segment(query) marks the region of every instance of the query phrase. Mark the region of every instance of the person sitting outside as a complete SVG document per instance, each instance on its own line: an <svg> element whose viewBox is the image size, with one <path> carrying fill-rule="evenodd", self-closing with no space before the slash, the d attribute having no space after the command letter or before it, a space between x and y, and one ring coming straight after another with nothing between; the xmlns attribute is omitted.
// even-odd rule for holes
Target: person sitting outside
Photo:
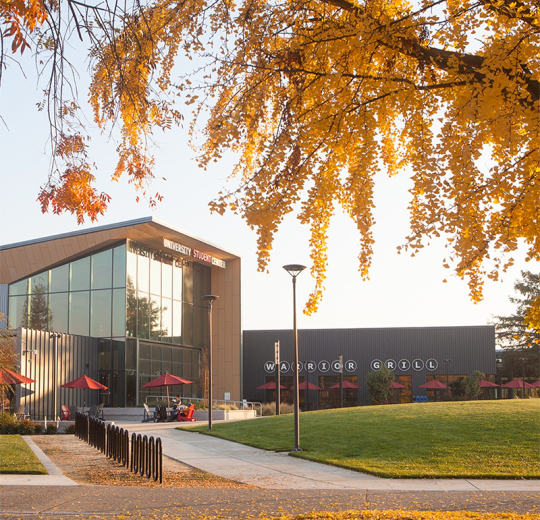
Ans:
<svg viewBox="0 0 540 520"><path fill-rule="evenodd" d="M179 412L178 410L179 415L184 416L184 417L187 416L187 412L188 410L187 406L183 405L180 405L178 408Z"/></svg>

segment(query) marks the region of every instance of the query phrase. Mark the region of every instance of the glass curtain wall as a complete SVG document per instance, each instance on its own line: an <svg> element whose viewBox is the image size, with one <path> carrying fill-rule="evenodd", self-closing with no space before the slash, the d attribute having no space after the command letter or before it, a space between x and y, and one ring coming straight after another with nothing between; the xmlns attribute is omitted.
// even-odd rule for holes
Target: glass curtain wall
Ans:
<svg viewBox="0 0 540 520"><path fill-rule="evenodd" d="M16 328L20 326L38 330L53 331L78 335L125 340L126 280L126 245L123 244L43 272L9 285L9 314L11 325Z"/></svg>
<svg viewBox="0 0 540 520"><path fill-rule="evenodd" d="M171 392L189 397L200 396L202 391L200 383L201 363L201 351L208 343L208 328L207 309L202 299L202 295L210 293L211 272L210 268L133 241L128 241L126 264L127 268L126 312L127 360L127 403L136 401L136 388L141 389L138 402L153 402L158 395L166 395L166 389L142 389L143 385L165 373L169 373L193 381L194 384L171 388Z"/></svg>
<svg viewBox="0 0 540 520"><path fill-rule="evenodd" d="M9 315L12 326L101 338L99 357L99 379L111 383L110 395L107 399L110 406L133 406L143 401L144 395L137 395L142 385L166 372L191 380L195 382L182 390L185 395L191 397L200 396L201 350L208 345L208 313L201 296L210 293L211 269L181 257L177 257L130 240L126 242L9 285Z"/></svg>

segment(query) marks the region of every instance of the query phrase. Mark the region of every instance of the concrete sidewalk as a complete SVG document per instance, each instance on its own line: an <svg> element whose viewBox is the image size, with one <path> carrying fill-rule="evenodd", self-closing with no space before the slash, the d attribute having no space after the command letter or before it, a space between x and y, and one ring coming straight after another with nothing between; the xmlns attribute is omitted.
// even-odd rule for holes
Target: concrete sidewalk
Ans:
<svg viewBox="0 0 540 520"><path fill-rule="evenodd" d="M404 479L384 479L333 466L308 461L282 453L269 452L210 436L175 429L178 425L174 423L119 424L131 433L140 433L148 436L161 437L164 454L181 462L222 477L265 489L330 490L416 491L540 491L540 481L534 480Z"/></svg>
<svg viewBox="0 0 540 520"><path fill-rule="evenodd" d="M134 433L161 438L165 455L186 464L224 478L270 490L350 490L393 491L449 491L453 492L470 491L515 491L540 492L540 481L534 480L402 479L385 479L331 466L308 461L290 456L286 453L268 452L210 436L191 432L176 430L178 423L115 423L129 431L130 435ZM0 475L0 485L49 485L76 486L77 484L64 476L53 466L49 471L49 476L28 476ZM33 449L41 459L52 465L41 451L34 444Z"/></svg>

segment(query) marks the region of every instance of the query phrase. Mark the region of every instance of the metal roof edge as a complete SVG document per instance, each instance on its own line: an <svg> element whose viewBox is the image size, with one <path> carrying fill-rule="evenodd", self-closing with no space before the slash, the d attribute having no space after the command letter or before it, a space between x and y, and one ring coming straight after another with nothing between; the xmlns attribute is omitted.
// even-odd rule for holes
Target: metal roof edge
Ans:
<svg viewBox="0 0 540 520"><path fill-rule="evenodd" d="M353 327L313 328L308 329L298 328L298 331L307 332L334 331L356 331L379 330L399 330L436 329L446 329L469 328L494 328L494 325L490 324L481 324L479 325L465 325L425 326L416 326L402 327L398 326L390 327ZM292 332L292 328L288 329L247 329L242 331L243 333L247 332L266 333Z"/></svg>
<svg viewBox="0 0 540 520"><path fill-rule="evenodd" d="M97 232L145 223L152 221L152 217L144 217L138 219L100 226L54 235L5 245L0 245L0 251L30 245L66 238Z"/></svg>
<svg viewBox="0 0 540 520"><path fill-rule="evenodd" d="M0 251L3 251L16 248L67 238L124 227L135 226L139 224L154 223L169 229L175 232L182 234L227 253L235 256L241 258L239 254L224 248L218 245L201 238L153 217L149 216L132 220L83 229L65 233L14 243L4 245L0 245Z"/></svg>
<svg viewBox="0 0 540 520"><path fill-rule="evenodd" d="M191 238L199 241L203 243L235 256L241 259L241 255L233 251L226 249L219 245L185 231L185 230L169 224L156 218L150 217L154 223L161 225L171 230L185 235Z"/></svg>

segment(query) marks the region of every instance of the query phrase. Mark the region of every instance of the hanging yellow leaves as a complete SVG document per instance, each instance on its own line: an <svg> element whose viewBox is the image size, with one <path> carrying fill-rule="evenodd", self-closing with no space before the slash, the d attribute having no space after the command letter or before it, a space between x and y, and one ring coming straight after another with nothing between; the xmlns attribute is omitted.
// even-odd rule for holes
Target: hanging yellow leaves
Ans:
<svg viewBox="0 0 540 520"><path fill-rule="evenodd" d="M338 204L353 218L359 233L359 272L367 278L372 256L373 199L375 175L383 168L391 175L412 173L413 187L410 194L411 232L402 249L415 253L434 237L445 236L449 253L444 262L468 282L473 300L480 301L485 277L496 279L512 262L512 254L524 243L530 260L540 260L540 11L537 1L480 0L408 1L402 0L253 0L235 3L229 0L153 0L124 11L104 14L87 6L86 19L73 15L93 41L90 96L95 120L101 127L120 126L119 161L113 179L126 173L136 188L144 190L154 171L150 143L154 129L167 129L182 119L175 103L179 95L193 108L197 119L191 129L193 136L205 136L197 158L203 168L231 149L239 158L232 174L236 186L219 194L209 207L220 214L229 209L241 215L258 234L259 269L267 268L275 234L287 213L295 212L311 231L310 246L315 287L306 310L315 311L322 294L327 262L326 245L331 218ZM41 201L60 211L83 203L76 196L71 207L63 199L69 192L46 189ZM184 55L195 63L193 76L177 78L173 67ZM76 214L95 216L105 209L106 197L90 193L94 205ZM62 177L67 185L90 181L89 171ZM62 3L48 7L54 14ZM95 24L87 23L93 13Z"/></svg>

